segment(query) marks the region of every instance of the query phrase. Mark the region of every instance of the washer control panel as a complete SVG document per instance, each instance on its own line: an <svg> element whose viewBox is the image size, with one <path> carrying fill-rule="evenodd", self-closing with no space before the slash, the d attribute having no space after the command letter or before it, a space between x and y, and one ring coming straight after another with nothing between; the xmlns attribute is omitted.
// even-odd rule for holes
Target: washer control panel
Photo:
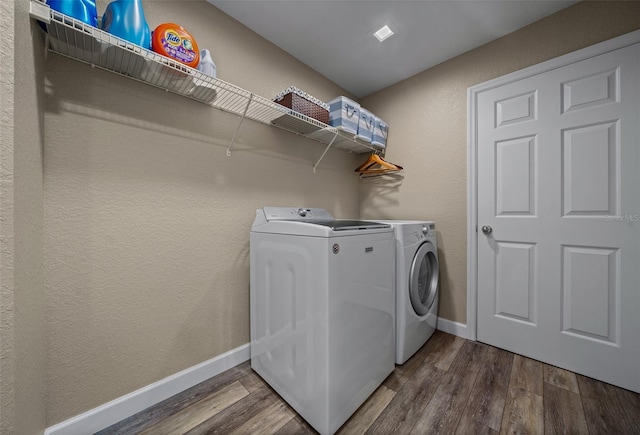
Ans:
<svg viewBox="0 0 640 435"><path fill-rule="evenodd" d="M316 220L321 221L333 220L334 219L331 214L324 209L318 208L290 207L264 207L263 210L267 221L274 220L297 220L312 221Z"/></svg>

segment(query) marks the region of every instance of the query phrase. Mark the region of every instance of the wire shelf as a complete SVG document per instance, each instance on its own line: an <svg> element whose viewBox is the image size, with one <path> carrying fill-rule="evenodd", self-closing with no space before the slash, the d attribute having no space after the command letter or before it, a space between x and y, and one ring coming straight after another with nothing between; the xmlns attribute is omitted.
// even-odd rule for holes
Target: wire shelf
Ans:
<svg viewBox="0 0 640 435"><path fill-rule="evenodd" d="M79 61L198 101L227 112L246 118L283 129L336 148L344 149L356 153L363 153L375 150L371 145L356 140L354 136L287 108L279 104L219 79L208 76L194 69L159 54L143 48L50 8L40 0L31 0L31 16L43 23L46 29L49 50L59 54ZM229 154L236 137L234 137L227 153Z"/></svg>

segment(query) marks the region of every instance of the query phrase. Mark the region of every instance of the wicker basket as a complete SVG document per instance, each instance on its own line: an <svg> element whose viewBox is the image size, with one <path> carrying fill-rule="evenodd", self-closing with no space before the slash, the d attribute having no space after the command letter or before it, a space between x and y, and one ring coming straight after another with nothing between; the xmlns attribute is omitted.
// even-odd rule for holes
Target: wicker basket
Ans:
<svg viewBox="0 0 640 435"><path fill-rule="evenodd" d="M317 104L293 92L291 92L284 95L280 100L276 100L276 102L284 106L309 117L317 120L325 124L328 124L329 118L329 111Z"/></svg>

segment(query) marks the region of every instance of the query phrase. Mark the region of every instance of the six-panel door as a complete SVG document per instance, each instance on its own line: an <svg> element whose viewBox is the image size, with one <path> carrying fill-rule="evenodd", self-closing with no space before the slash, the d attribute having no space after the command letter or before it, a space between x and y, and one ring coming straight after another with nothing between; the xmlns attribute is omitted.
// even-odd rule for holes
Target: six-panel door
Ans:
<svg viewBox="0 0 640 435"><path fill-rule="evenodd" d="M488 233L478 232L478 340L636 391L640 388L640 43L482 92L478 98L478 179L478 225L492 228Z"/></svg>

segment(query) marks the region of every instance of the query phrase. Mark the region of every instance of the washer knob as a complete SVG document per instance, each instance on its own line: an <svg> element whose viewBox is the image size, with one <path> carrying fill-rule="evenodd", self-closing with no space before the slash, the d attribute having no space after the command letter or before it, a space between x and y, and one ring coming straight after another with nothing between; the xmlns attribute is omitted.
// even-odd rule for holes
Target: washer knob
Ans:
<svg viewBox="0 0 640 435"><path fill-rule="evenodd" d="M427 235L429 231L427 226L425 225L423 226L422 227L422 231L423 235Z"/></svg>
<svg viewBox="0 0 640 435"><path fill-rule="evenodd" d="M298 210L298 215L302 217L306 217L307 213L310 212L310 209L306 209L300 208Z"/></svg>

